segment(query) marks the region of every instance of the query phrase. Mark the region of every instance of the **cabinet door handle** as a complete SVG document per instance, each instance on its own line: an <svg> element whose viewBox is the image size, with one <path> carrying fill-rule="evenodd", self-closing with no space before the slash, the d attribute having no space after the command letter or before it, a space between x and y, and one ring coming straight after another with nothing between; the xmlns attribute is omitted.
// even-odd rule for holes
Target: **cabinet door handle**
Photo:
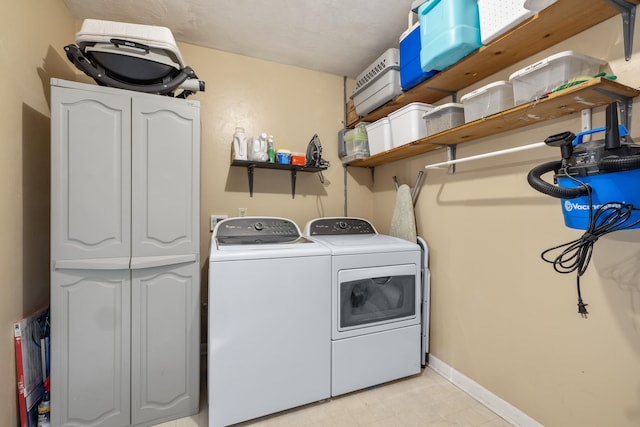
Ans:
<svg viewBox="0 0 640 427"><path fill-rule="evenodd" d="M130 257L117 257L115 258L83 259L63 260L57 260L53 261L53 269L58 270L62 269L81 270L118 270L129 269Z"/></svg>
<svg viewBox="0 0 640 427"><path fill-rule="evenodd" d="M187 263L191 263L196 261L196 254L186 254L184 255L154 256L146 257L135 257L131 258L130 269L141 269Z"/></svg>

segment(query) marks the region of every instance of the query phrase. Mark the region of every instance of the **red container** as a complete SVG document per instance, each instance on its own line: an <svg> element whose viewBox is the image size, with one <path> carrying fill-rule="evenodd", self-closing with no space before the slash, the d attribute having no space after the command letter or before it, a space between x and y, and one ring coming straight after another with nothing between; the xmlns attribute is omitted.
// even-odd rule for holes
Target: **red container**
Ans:
<svg viewBox="0 0 640 427"><path fill-rule="evenodd" d="M306 164L306 155L301 153L292 153L291 158L290 164L292 165L305 166Z"/></svg>

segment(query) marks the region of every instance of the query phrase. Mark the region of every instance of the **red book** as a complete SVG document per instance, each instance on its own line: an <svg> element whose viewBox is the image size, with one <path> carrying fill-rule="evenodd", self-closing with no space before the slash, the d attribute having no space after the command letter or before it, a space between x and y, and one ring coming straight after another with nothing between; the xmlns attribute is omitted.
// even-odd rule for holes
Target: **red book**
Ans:
<svg viewBox="0 0 640 427"><path fill-rule="evenodd" d="M41 348L41 339L48 339L47 335L48 321L48 307L38 311L14 324L14 340L15 346L17 382L21 427L37 427L37 407L44 394L43 381L43 364Z"/></svg>

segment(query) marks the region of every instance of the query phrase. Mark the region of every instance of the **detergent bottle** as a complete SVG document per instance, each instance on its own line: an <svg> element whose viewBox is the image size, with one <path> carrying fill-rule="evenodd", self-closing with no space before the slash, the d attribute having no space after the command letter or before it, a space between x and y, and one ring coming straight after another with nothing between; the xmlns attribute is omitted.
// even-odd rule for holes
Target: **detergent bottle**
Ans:
<svg viewBox="0 0 640 427"><path fill-rule="evenodd" d="M247 160L247 143L245 135L244 128L240 127L236 127L233 137L233 150L234 156L232 157L236 160Z"/></svg>
<svg viewBox="0 0 640 427"><path fill-rule="evenodd" d="M275 153L273 141L273 136L269 135L267 142L267 147L268 159L269 163L274 163L275 161Z"/></svg>

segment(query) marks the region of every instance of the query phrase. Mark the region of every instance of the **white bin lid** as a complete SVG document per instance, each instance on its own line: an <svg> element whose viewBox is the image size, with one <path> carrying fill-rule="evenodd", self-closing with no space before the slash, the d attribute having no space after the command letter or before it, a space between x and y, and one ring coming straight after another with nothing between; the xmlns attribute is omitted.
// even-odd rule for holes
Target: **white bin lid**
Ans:
<svg viewBox="0 0 640 427"><path fill-rule="evenodd" d="M436 114L440 112L442 112L449 109L463 109L464 107L462 104L458 103L448 103L436 107L432 110L425 113L424 112L423 118L427 117L429 115Z"/></svg>
<svg viewBox="0 0 640 427"><path fill-rule="evenodd" d="M478 96L487 92L490 90L500 86L503 86L511 88L512 84L510 82L502 80L503 81L498 81L488 84L469 93L461 97L460 100L463 104L465 101Z"/></svg>
<svg viewBox="0 0 640 427"><path fill-rule="evenodd" d="M550 56L539 61L515 72L510 75L509 80L511 81L520 78L551 64L559 61L568 57L572 57L575 59L582 60L583 62L595 64L602 66L606 64L606 61L573 51L565 51Z"/></svg>
<svg viewBox="0 0 640 427"><path fill-rule="evenodd" d="M398 117L412 111L421 111L423 112L432 110L434 108L433 105L424 103L417 102L413 102L408 104L397 110L393 112L389 113L388 117L391 119Z"/></svg>
<svg viewBox="0 0 640 427"><path fill-rule="evenodd" d="M390 124L390 121L388 117L384 117L372 123L370 123L366 125L366 129L367 131L371 130L376 129L381 126Z"/></svg>

